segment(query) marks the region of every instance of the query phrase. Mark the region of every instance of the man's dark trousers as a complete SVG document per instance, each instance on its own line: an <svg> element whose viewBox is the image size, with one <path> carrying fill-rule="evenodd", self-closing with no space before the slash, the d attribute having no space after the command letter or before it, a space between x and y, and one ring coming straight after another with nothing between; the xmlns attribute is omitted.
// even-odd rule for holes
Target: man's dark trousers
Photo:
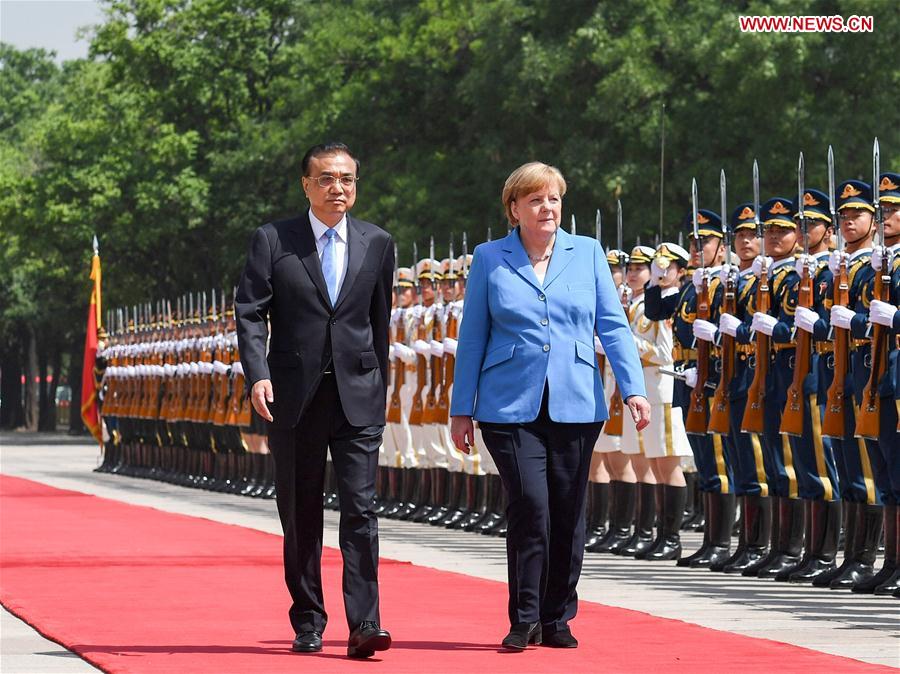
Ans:
<svg viewBox="0 0 900 674"><path fill-rule="evenodd" d="M329 446L337 482L341 513L339 538L343 561L343 594L348 625L351 631L364 621L380 622L377 575L378 557L377 519L372 509L375 485L374 481L383 426L355 427L348 423L342 409L334 375L325 374L309 405L293 429L269 428L269 444L276 463L277 505L284 533L284 561L286 582L293 601L289 614L295 632L323 631L327 621L322 589L321 564L323 524L323 487L326 456Z"/></svg>

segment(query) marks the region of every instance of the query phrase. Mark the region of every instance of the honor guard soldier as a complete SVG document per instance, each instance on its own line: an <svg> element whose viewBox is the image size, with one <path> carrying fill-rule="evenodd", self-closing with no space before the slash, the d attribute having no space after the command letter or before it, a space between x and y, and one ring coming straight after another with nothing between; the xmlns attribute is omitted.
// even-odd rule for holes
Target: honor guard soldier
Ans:
<svg viewBox="0 0 900 674"><path fill-rule="evenodd" d="M804 556L796 565L788 565L774 577L777 581L808 582L835 567L841 524L841 506L836 466L830 439L822 435L822 423L826 398L819 383L819 359L828 355L828 348L814 349L812 339L815 323L826 315L825 303L833 280L828 264L832 224L828 208L828 196L819 190L806 188L794 210L794 219L798 226L803 253L795 260L795 275L789 277L773 334L776 344L786 340L795 343L793 359L788 361L785 374L792 376L782 414L781 432L789 438L800 498L805 504Z"/></svg>
<svg viewBox="0 0 900 674"><path fill-rule="evenodd" d="M690 556L679 558L678 565L696 568L706 568L730 555L730 539L734 520L735 504L731 477L721 436L707 434L709 398L715 387L716 372L712 363L714 354L708 343L697 342L693 332L693 322L699 317L717 323L722 300L722 289L717 272L725 254L721 217L708 209L696 209L696 194L693 194L694 208L684 221L690 228L690 267L694 268L690 281L683 286L679 294L662 297L662 292L648 287L645 314L650 321L672 319L674 338L673 358L677 369L684 373L684 378L674 382L673 407L680 407L697 471L706 516L702 546ZM672 315L666 315L665 307L674 306Z"/></svg>
<svg viewBox="0 0 900 674"><path fill-rule="evenodd" d="M710 431L724 436L729 447L735 494L740 501L739 544L733 556L710 565L710 570L728 573L740 573L767 553L771 528L772 514L760 433L742 433L741 429L752 373L750 362L754 351L749 332L744 330L738 338L738 328L745 322L749 324L748 306L755 292L757 279L752 270L753 261L759 255L760 243L756 224L759 205L749 202L738 205L731 215L730 222L738 264L730 269L723 266L720 276L725 298L717 332L713 323L705 326L698 319L694 324L694 334L709 339L717 339L724 355L727 350L726 344L729 339L733 342L733 362L730 374L723 363L719 387L726 387L727 402L724 419L719 420L718 397L714 401L710 422ZM733 293L733 306L729 306L729 291Z"/></svg>
<svg viewBox="0 0 900 674"><path fill-rule="evenodd" d="M888 358L886 371L879 384L880 406L878 444L888 469L890 491L884 505L884 567L871 579L853 586L853 592L897 596L900 579L900 537L897 530L900 525L900 446L898 442L898 410L900 406L900 323L900 237L900 173L885 173L880 176L879 194L884 230L883 250L879 247L873 250L872 265L876 275L886 276L884 269L890 269L889 293L886 299L872 298L869 309L869 320L874 329L877 324L886 330Z"/></svg>
<svg viewBox="0 0 900 674"><path fill-rule="evenodd" d="M874 563L882 528L881 494L887 491L886 471L875 468L881 463L877 447L869 447L866 440L856 437L856 420L859 402L868 379L869 341L852 330L852 322L861 327L864 336L868 310L865 300L865 288L874 276L871 260L875 223L871 184L849 179L837 187L837 211L844 248L831 253L829 264L833 276L831 308L826 325L816 330L832 334L834 345L832 383L828 393L823 430L832 440L841 488L840 497L847 511L844 555L841 566L814 579L813 585L835 589L850 588L874 576ZM876 485L876 471L885 477L884 483Z"/></svg>
<svg viewBox="0 0 900 674"><path fill-rule="evenodd" d="M774 197L763 205L761 215L764 227L764 253L753 262L753 269L757 277L757 292L751 301L752 311L750 324L741 326L741 330L749 330L755 333L754 373L742 422L742 429L750 433L762 430L769 490L774 499L774 509L770 551L768 555L743 571L744 576L773 577L783 570L796 565L801 558L804 532L804 503L800 500L791 445L788 436L780 433L782 413L792 379L791 363L794 356L794 345L790 340L790 333L773 335L782 312L787 291L797 280L794 255L798 240L796 223L793 218L793 202L783 197Z"/></svg>

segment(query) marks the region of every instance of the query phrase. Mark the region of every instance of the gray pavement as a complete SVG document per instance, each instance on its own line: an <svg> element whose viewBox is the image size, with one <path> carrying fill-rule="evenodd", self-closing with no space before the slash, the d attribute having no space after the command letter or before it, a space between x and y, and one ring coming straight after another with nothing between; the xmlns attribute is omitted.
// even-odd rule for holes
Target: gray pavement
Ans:
<svg viewBox="0 0 900 674"><path fill-rule="evenodd" d="M579 591L581 599L640 611L722 630L788 643L827 653L900 668L900 604L897 600L751 579L603 555L587 555ZM39 481L53 486L279 534L280 530L274 502L176 487L164 483L91 472L99 460L97 446L62 435L0 434L0 472ZM387 520L380 521L380 549L383 557L505 582L505 549L503 540L463 532L449 531L423 525ZM337 546L337 513L325 512L325 544ZM22 642L18 636L15 646L7 643L5 621L1 648L2 654L22 652ZM60 651L59 646L45 641L28 647L33 653ZM700 535L690 534L684 537L688 553L699 545ZM53 669L8 668L4 657L2 672L58 671Z"/></svg>

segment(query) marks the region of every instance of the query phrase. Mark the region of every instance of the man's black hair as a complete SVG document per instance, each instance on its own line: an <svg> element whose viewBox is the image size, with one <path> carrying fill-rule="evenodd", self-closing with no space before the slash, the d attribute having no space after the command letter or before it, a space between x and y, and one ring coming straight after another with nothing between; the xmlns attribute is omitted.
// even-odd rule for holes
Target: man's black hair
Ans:
<svg viewBox="0 0 900 674"><path fill-rule="evenodd" d="M308 176L309 166L312 159L317 157L342 153L346 154L354 161L356 168L356 174L359 174L360 163L350 150L344 143L336 142L328 142L311 146L304 155L301 161L302 176Z"/></svg>

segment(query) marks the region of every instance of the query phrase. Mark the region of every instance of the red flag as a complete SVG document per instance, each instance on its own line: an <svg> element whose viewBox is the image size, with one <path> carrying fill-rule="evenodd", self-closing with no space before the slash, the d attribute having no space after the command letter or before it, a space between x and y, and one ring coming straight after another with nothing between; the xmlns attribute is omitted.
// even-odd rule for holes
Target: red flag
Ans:
<svg viewBox="0 0 900 674"><path fill-rule="evenodd" d="M98 342L98 331L100 327L101 303L101 268L95 240L95 247L92 262L90 278L93 282L87 324L82 375L81 408L81 416L87 428L98 442L102 445L102 438L98 402L98 382L95 376L95 365Z"/></svg>

